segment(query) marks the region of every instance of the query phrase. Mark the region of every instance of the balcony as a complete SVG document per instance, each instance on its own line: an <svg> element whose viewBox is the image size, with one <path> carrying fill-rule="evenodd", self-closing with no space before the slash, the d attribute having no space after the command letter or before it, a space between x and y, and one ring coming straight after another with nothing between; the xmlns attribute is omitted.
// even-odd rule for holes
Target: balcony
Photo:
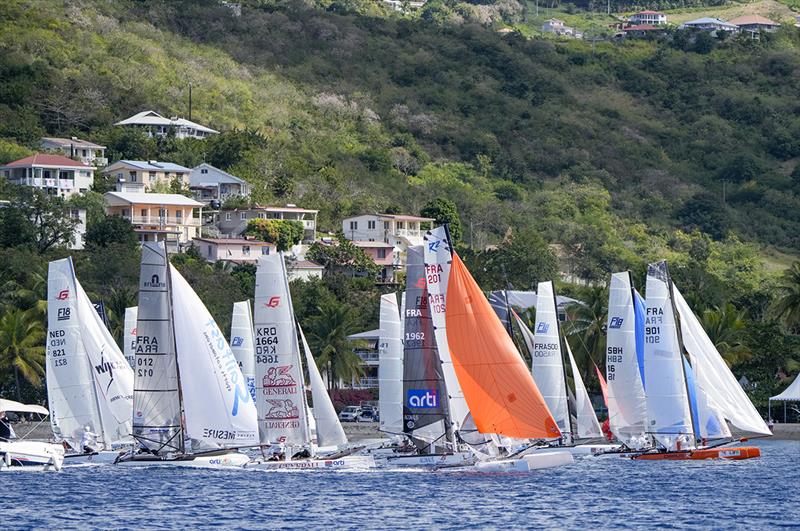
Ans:
<svg viewBox="0 0 800 531"><path fill-rule="evenodd" d="M371 389L379 387L379 379L376 377L363 377L356 381L352 382L351 389Z"/></svg>
<svg viewBox="0 0 800 531"><path fill-rule="evenodd" d="M199 227L202 221L198 218L190 217L185 218L171 217L145 216L123 216L124 218L129 220L133 225L147 225L170 226L195 226Z"/></svg>
<svg viewBox="0 0 800 531"><path fill-rule="evenodd" d="M423 231L419 230L411 229L396 229L394 234L398 237L402 237L421 238L423 235Z"/></svg>
<svg viewBox="0 0 800 531"><path fill-rule="evenodd" d="M21 183L30 186L42 188L48 188L71 189L75 187L74 181L70 179L43 178L39 177L29 177L22 180Z"/></svg>
<svg viewBox="0 0 800 531"><path fill-rule="evenodd" d="M354 353L359 356L363 363L367 365L377 365L379 361L379 354L377 351L369 350L354 350Z"/></svg>

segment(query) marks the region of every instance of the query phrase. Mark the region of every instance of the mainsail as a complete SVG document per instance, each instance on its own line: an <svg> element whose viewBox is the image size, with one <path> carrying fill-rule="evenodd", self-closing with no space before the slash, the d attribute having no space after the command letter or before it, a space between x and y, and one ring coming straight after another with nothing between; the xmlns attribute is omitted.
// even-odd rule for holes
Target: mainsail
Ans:
<svg viewBox="0 0 800 531"><path fill-rule="evenodd" d="M379 397L380 429L385 432L396 434L403 433L403 346L401 336L401 325L396 296L391 293L381 296L380 307L380 333L378 345L379 355Z"/></svg>
<svg viewBox="0 0 800 531"><path fill-rule="evenodd" d="M437 441L442 446L449 434L449 424L447 408L447 395L442 368L436 345L430 311L423 259L423 250L421 245L407 249L406 302L404 318L403 377L402 399L403 403L403 430L420 449L432 449L430 442Z"/></svg>
<svg viewBox="0 0 800 531"><path fill-rule="evenodd" d="M644 307L636 301L637 295L633 287L630 272L612 273L609 295L606 359L607 397L610 429L616 438L630 448L641 448L647 445L647 402L644 386Z"/></svg>
<svg viewBox="0 0 800 531"><path fill-rule="evenodd" d="M133 370L135 367L135 357L138 311L138 307L129 307L125 309L123 337L123 350L125 358Z"/></svg>
<svg viewBox="0 0 800 531"><path fill-rule="evenodd" d="M178 365L180 369L180 386L185 418L186 437L204 444L230 446L254 444L258 442L256 412L251 395L236 359L223 333L200 299L179 272L170 264L170 283Z"/></svg>
<svg viewBox="0 0 800 531"><path fill-rule="evenodd" d="M308 420L314 419L318 446L341 446L346 445L348 441L320 373L307 342L303 330L299 328L300 336L302 343L309 375L309 380L313 403L313 414Z"/></svg>
<svg viewBox="0 0 800 531"><path fill-rule="evenodd" d="M255 377L254 339L253 330L253 321L250 301L247 300L234 303L232 316L231 329L231 340L230 345L236 359L254 403L256 400Z"/></svg>
<svg viewBox="0 0 800 531"><path fill-rule="evenodd" d="M553 286L552 282L539 282L537 291L536 320L533 345L531 352L532 372L534 380L561 432L566 436L573 436L568 405L565 368L563 363L564 357L562 351L560 330Z"/></svg>
<svg viewBox="0 0 800 531"><path fill-rule="evenodd" d="M502 435L515 438L555 438L561 435L529 371L509 336L480 289L457 254L453 253L446 294L446 327L448 344L455 371L477 428L481 433ZM442 271L428 267L428 275L437 274Z"/></svg>
<svg viewBox="0 0 800 531"><path fill-rule="evenodd" d="M647 303L645 325L645 343L644 356L646 391L650 432L667 450L684 449L694 445L695 433L691 411L682 352L675 315L672 297L672 288L666 263L662 261L648 266L646 289Z"/></svg>
<svg viewBox="0 0 800 531"><path fill-rule="evenodd" d="M256 391L260 438L262 444L279 443L298 446L309 445L311 437L307 415L305 394L299 349L283 254L283 252L259 257L256 276L254 321L255 325L255 359Z"/></svg>
<svg viewBox="0 0 800 531"><path fill-rule="evenodd" d="M86 427L99 435L99 442L107 449L111 444L130 440L133 378L131 369L75 276L71 258L61 260L50 262L48 276L48 331L46 363L48 395L53 431L57 438L67 440L75 449Z"/></svg>

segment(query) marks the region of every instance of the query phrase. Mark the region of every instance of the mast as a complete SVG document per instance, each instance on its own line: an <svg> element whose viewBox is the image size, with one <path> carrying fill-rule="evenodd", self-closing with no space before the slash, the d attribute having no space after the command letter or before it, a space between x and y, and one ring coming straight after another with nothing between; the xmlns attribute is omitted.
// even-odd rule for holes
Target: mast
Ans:
<svg viewBox="0 0 800 531"><path fill-rule="evenodd" d="M555 311L557 331L559 340L559 346L562 369L562 374L564 382L565 398L567 406L567 420L570 433L570 443L573 444L575 439L575 435L577 431L575 426L573 426L569 405L569 389L566 372L566 360L564 358L565 349L563 344L566 340L562 333L560 323L558 316L558 309L556 292L554 283L551 281L552 286L553 304Z"/></svg>

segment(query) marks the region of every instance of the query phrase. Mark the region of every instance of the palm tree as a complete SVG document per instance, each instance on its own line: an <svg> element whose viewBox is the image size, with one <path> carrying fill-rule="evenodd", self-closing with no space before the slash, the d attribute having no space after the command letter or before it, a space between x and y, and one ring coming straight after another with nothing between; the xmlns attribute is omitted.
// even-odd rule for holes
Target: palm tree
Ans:
<svg viewBox="0 0 800 531"><path fill-rule="evenodd" d="M351 381L360 377L363 373L361 366L361 359L353 350L353 343L346 337L354 332L355 325L352 307L333 301L318 307L319 314L310 318L308 322L308 333L318 355L317 364L328 376L328 382L329 388L337 388L339 381Z"/></svg>
<svg viewBox="0 0 800 531"><path fill-rule="evenodd" d="M732 366L747 360L752 356L752 351L742 342L746 326L745 312L737 310L730 302L724 305L705 310L702 315L701 322L707 334L728 365Z"/></svg>
<svg viewBox="0 0 800 531"><path fill-rule="evenodd" d="M6 281L0 288L2 292L4 301L13 301L13 307L19 308L34 309L37 314L42 318L46 316L47 302L47 271L43 265L33 265L31 270L27 271L24 278L21 282L14 279Z"/></svg>
<svg viewBox="0 0 800 531"><path fill-rule="evenodd" d="M13 368L14 374L17 400L21 400L21 394L20 375L32 385L36 387L40 387L45 371L44 367L45 361L45 327L35 314L35 309L26 310L14 309L6 312L0 319L0 370L6 371Z"/></svg>
<svg viewBox="0 0 800 531"><path fill-rule="evenodd" d="M776 314L784 323L789 329L794 330L800 328L800 262L795 262L791 267L784 272L780 279L777 287L778 295L777 299L774 305L774 310Z"/></svg>
<svg viewBox="0 0 800 531"><path fill-rule="evenodd" d="M562 328L566 336L572 339L570 343L584 380L588 385L597 379L589 376L592 374L590 361L596 363L602 370L604 366L606 342L606 335L608 292L607 288L602 286L595 286L586 289L582 296L583 302L577 302L566 305L565 309L568 318Z"/></svg>
<svg viewBox="0 0 800 531"><path fill-rule="evenodd" d="M112 335L117 342L121 344L122 338L124 334L124 318L126 308L137 305L137 295L132 289L126 286L118 287L111 287L110 296L105 300L106 310L109 320L110 328Z"/></svg>

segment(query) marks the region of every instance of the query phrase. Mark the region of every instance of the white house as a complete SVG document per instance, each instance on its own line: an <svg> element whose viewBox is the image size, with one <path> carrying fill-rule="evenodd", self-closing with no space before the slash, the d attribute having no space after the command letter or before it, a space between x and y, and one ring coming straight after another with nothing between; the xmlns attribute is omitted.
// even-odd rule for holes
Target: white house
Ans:
<svg viewBox="0 0 800 531"><path fill-rule="evenodd" d="M746 31L756 35L759 31L772 32L776 30L780 27L780 24L776 22L759 15L746 15L729 20L728 23L737 26L742 31Z"/></svg>
<svg viewBox="0 0 800 531"><path fill-rule="evenodd" d="M69 158L79 160L85 164L91 166L105 166L109 163L105 155L106 146L99 145L85 140L81 140L76 137L67 138L47 137L41 138L41 148L46 151L53 152L57 152Z"/></svg>
<svg viewBox="0 0 800 531"><path fill-rule="evenodd" d="M435 219L410 215L392 214L366 214L343 219L342 229L346 238L351 241L374 242L385 242L404 251L410 246L422 245L424 234L428 227L423 228L423 225L430 225Z"/></svg>
<svg viewBox="0 0 800 531"><path fill-rule="evenodd" d="M304 260L287 261L287 272L289 281L298 280L302 280L306 281L315 278L321 279L323 275L324 266L312 261Z"/></svg>
<svg viewBox="0 0 800 531"><path fill-rule="evenodd" d="M560 36L568 36L578 38L582 38L582 33L578 31L574 28L569 26L566 26L564 21L554 18L546 21L542 26L542 31L546 33L551 33Z"/></svg>
<svg viewBox="0 0 800 531"><path fill-rule="evenodd" d="M220 234L224 237L237 237L243 235L250 219L266 219L287 220L300 222L304 228L303 242L313 242L316 237L316 225L318 210L300 208L293 204L289 204L285 206L255 206L247 208L223 210L219 212L216 226Z"/></svg>
<svg viewBox="0 0 800 531"><path fill-rule="evenodd" d="M686 22L679 26L679 29L693 29L703 31L726 31L734 33L738 32L739 28L736 25L728 23L716 18L706 17Z"/></svg>
<svg viewBox="0 0 800 531"><path fill-rule="evenodd" d="M224 238L222 239L197 237L193 239L193 243L198 249L201 256L209 262L215 262L220 261L238 263L236 264L251 263L256 263L259 256L272 254L276 252L276 248L275 244L262 241L239 238Z"/></svg>
<svg viewBox="0 0 800 531"><path fill-rule="evenodd" d="M43 190L50 195L67 197L88 191L93 183L95 167L90 166L58 154L36 154L9 163L4 166L0 166L0 176L4 177L11 183L39 188Z"/></svg>
<svg viewBox="0 0 800 531"><path fill-rule="evenodd" d="M630 23L633 25L642 25L646 24L655 26L660 25L667 24L667 18L666 14L660 12L649 10L645 10L634 14L630 18Z"/></svg>
<svg viewBox="0 0 800 531"><path fill-rule="evenodd" d="M192 169L189 178L189 188L195 193L195 198L201 201L208 202L214 200L223 201L231 197L249 197L251 192L251 187L246 181L229 173L219 169L207 163L203 163Z"/></svg>
<svg viewBox="0 0 800 531"><path fill-rule="evenodd" d="M157 185L168 185L177 179L185 187L189 186L191 170L178 164L153 160L148 161L126 160L120 160L104 168L102 173L114 179L117 185L117 191L143 192L152 190Z"/></svg>
<svg viewBox="0 0 800 531"><path fill-rule="evenodd" d="M128 126L137 127L145 130L148 136L164 136L173 133L177 139L191 138L196 138L201 139L206 137L211 134L218 134L219 132L208 127L186 119L178 117L167 118L153 111L143 111L128 118L115 123L114 125L121 126Z"/></svg>

